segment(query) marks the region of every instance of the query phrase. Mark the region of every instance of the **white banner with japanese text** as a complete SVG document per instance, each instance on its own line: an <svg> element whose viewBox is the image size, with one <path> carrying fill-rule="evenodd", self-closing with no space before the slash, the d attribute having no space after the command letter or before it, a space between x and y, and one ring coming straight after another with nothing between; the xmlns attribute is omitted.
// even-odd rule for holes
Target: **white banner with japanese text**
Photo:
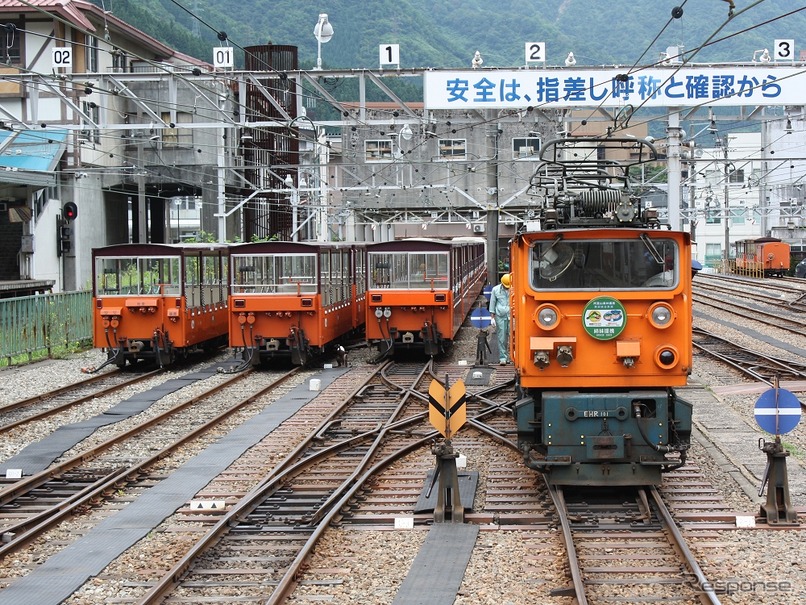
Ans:
<svg viewBox="0 0 806 605"><path fill-rule="evenodd" d="M765 65L655 67L630 70L616 67L611 68L431 71L424 73L424 103L426 109L502 109L595 107L672 107L766 105L802 105L806 96L806 68Z"/></svg>

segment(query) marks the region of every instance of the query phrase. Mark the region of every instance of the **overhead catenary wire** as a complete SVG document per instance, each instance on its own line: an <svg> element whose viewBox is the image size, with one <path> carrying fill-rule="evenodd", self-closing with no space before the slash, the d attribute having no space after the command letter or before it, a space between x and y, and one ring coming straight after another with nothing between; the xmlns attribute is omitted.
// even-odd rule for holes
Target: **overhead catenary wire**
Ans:
<svg viewBox="0 0 806 605"><path fill-rule="evenodd" d="M393 161L383 167L378 169L379 172L374 173L372 176L376 176L384 172L391 171L391 166L396 165L405 164L408 159L404 156L400 158L394 158ZM473 128L470 126L465 126L454 130L452 134L460 134L467 128ZM96 90L95 92L106 94L113 94L109 91L104 91ZM500 164L504 162L499 156L495 161ZM220 79L225 80L228 76L219 74ZM371 177L367 177L361 184L367 183ZM522 113L526 114L529 110L523 110ZM210 145L205 147L213 148L216 146ZM158 100L150 100L154 102L158 102ZM488 121L493 122L494 118ZM419 145L425 143L417 143ZM476 124L478 127L480 124Z"/></svg>

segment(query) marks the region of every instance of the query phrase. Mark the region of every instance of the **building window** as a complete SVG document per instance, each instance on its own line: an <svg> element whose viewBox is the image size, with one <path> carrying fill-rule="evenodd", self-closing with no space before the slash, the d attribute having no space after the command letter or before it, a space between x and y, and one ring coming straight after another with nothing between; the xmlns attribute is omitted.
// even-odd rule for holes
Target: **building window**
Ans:
<svg viewBox="0 0 806 605"><path fill-rule="evenodd" d="M438 143L439 151L439 158L449 160L467 160L466 139L439 139Z"/></svg>
<svg viewBox="0 0 806 605"><path fill-rule="evenodd" d="M84 127L81 132L81 138L92 143L100 143L100 135L98 130L95 126L100 122L100 109L96 103L91 101L82 101L82 111L89 119L89 120L82 118L82 124Z"/></svg>
<svg viewBox="0 0 806 605"><path fill-rule="evenodd" d="M87 36L86 40L87 40L85 51L86 51L86 73L98 73L99 69L99 43L97 38L93 36Z"/></svg>
<svg viewBox="0 0 806 605"><path fill-rule="evenodd" d="M519 138L513 138L513 157L518 158L523 158L538 159L538 156L541 142L539 138L533 137L523 137Z"/></svg>
<svg viewBox="0 0 806 605"><path fill-rule="evenodd" d="M729 173L729 183L735 183L744 184L744 169L736 169Z"/></svg>
<svg viewBox="0 0 806 605"><path fill-rule="evenodd" d="M718 261L722 258L722 251L721 244L717 243L706 243L706 250L705 257L706 263Z"/></svg>
<svg viewBox="0 0 806 605"><path fill-rule="evenodd" d="M706 224L721 224L721 217L722 207L720 202L715 200L706 201L705 211L706 219Z"/></svg>
<svg viewBox="0 0 806 605"><path fill-rule="evenodd" d="M192 146L193 142L192 130L188 128L181 128L179 124L190 124L193 120L193 116L188 113L176 112L175 128L165 128L162 132L162 142L163 146L174 147L188 147ZM164 123L171 124L171 116L170 112L164 112L160 115Z"/></svg>
<svg viewBox="0 0 806 605"><path fill-rule="evenodd" d="M369 140L365 141L365 158L367 162L392 161L393 159L392 140Z"/></svg>
<svg viewBox="0 0 806 605"><path fill-rule="evenodd" d="M23 32L24 22L10 22L6 23L3 31L5 35L5 52L2 61L11 65L22 65Z"/></svg>

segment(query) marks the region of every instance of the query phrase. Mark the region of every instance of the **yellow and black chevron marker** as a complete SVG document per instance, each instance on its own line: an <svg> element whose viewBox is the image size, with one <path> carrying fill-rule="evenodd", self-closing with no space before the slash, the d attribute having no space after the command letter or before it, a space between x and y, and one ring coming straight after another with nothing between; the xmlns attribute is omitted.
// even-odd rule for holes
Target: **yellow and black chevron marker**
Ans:
<svg viewBox="0 0 806 605"><path fill-rule="evenodd" d="M444 385L437 380L432 381L429 388L429 422L448 440L466 423L466 387L461 378L448 389L448 379L447 374Z"/></svg>

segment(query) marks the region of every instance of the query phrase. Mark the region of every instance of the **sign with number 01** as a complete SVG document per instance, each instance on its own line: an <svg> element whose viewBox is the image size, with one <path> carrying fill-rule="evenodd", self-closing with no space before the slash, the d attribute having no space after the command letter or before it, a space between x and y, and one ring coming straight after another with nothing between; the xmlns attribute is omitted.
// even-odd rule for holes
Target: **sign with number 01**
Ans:
<svg viewBox="0 0 806 605"><path fill-rule="evenodd" d="M54 47L52 50L52 64L53 68L72 68L72 48L66 47Z"/></svg>
<svg viewBox="0 0 806 605"><path fill-rule="evenodd" d="M232 47L215 47L213 50L213 67L230 68L234 66L234 55Z"/></svg>
<svg viewBox="0 0 806 605"><path fill-rule="evenodd" d="M525 60L527 64L531 62L541 62L545 63L546 57L545 43L541 42L527 42L525 45Z"/></svg>
<svg viewBox="0 0 806 605"><path fill-rule="evenodd" d="M773 59L776 61L794 61L795 49L795 43L794 39L778 39L774 41L774 55Z"/></svg>
<svg viewBox="0 0 806 605"><path fill-rule="evenodd" d="M400 65L400 53L399 44L381 44L379 47L379 66L388 65Z"/></svg>

